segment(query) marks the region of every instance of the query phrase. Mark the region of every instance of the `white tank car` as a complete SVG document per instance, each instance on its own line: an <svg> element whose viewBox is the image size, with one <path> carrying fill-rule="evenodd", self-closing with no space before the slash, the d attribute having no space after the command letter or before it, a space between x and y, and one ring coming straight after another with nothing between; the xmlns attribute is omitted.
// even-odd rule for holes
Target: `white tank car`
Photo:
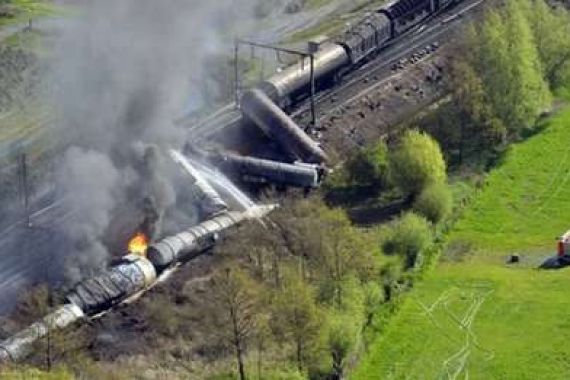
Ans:
<svg viewBox="0 0 570 380"><path fill-rule="evenodd" d="M313 163L323 163L328 161L328 157L318 144L310 137L281 109L262 91L258 89L252 89L243 94L241 108L243 113L266 134L272 138L277 142L290 154L304 162Z"/></svg>
<svg viewBox="0 0 570 380"><path fill-rule="evenodd" d="M241 179L247 182L279 184L307 188L318 188L325 171L321 166L313 164L305 164L297 162L292 164L246 156L241 156L231 153L223 153L213 159L221 168L229 173L237 173Z"/></svg>
<svg viewBox="0 0 570 380"><path fill-rule="evenodd" d="M50 331L64 328L84 317L83 311L76 304L65 304L54 312L46 316L41 320L33 324L27 328L21 331L5 341L0 342L0 363L20 360L28 354L33 343L46 336Z"/></svg>
<svg viewBox="0 0 570 380"><path fill-rule="evenodd" d="M270 96L272 100L282 107L286 106L291 102L291 98L303 90L309 91L311 71L310 57L306 57L278 73L276 73L262 83L259 87ZM319 49L314 55L314 75L317 81L332 76L342 68L350 64L350 60L347 53L343 47L335 43L330 42L326 42L320 45Z"/></svg>
<svg viewBox="0 0 570 380"><path fill-rule="evenodd" d="M256 206L249 210L241 212L225 212L215 217L178 234L166 238L150 246L147 252L148 257L159 273L163 272L166 268L181 264L190 260L214 245L218 239L219 234L233 226L247 220L258 219L263 217L276 208L275 204L266 206Z"/></svg>

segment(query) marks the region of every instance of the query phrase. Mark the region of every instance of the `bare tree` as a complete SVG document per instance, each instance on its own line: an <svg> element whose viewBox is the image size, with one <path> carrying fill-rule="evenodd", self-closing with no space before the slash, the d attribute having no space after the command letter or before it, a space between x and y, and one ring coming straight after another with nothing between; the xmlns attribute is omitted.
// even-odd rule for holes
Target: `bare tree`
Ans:
<svg viewBox="0 0 570 380"><path fill-rule="evenodd" d="M228 340L234 348L240 380L246 380L246 374L244 362L244 356L246 352L247 342L252 335L256 327L257 315L256 305L257 297L257 289L256 285L250 278L248 274L237 268L230 269L229 267L215 274L212 280L213 284L213 288L214 300L216 304L216 309L220 312L222 317L221 326L224 338Z"/></svg>

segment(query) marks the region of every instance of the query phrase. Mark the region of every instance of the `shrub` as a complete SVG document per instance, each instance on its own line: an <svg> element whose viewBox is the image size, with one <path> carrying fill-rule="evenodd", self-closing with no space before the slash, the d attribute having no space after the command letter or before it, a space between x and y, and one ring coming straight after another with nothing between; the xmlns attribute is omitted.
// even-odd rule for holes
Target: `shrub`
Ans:
<svg viewBox="0 0 570 380"><path fill-rule="evenodd" d="M69 380L74 379L72 375L67 369L63 367L59 367L55 368L48 372L45 372L38 369L33 368L21 367L14 367L13 370L9 368L1 369L0 372L0 378L8 380L26 379L43 380Z"/></svg>
<svg viewBox="0 0 570 380"><path fill-rule="evenodd" d="M388 150L386 143L382 141L373 147L361 150L357 153L347 162L346 169L348 172L349 180L354 184L365 186L377 186L379 190L387 186L388 180L388 169L389 165Z"/></svg>
<svg viewBox="0 0 570 380"><path fill-rule="evenodd" d="M424 133L417 131L408 131L404 136L397 150L391 154L389 162L390 174L392 179L397 186L406 194L414 196L422 192L425 187L432 184L445 182L446 178L446 165L439 144L430 136Z"/></svg>
<svg viewBox="0 0 570 380"><path fill-rule="evenodd" d="M388 254L399 254L403 256L405 260L405 267L409 269L414 267L418 257L424 249L428 247L433 240L433 235L431 229L430 223L423 217L410 212L403 216L397 221L393 225L389 235L383 245L384 252Z"/></svg>
<svg viewBox="0 0 570 380"><path fill-rule="evenodd" d="M347 366L347 359L357 344L362 326L359 320L354 318L350 313L336 313L331 315L328 321L328 328L326 340L327 346L332 362L332 366L329 378L338 379L344 378L345 367Z"/></svg>
<svg viewBox="0 0 570 380"><path fill-rule="evenodd" d="M452 209L452 195L448 186L444 183L437 183L427 186L415 201L413 208L418 214L422 215L432 222L437 223L449 215Z"/></svg>

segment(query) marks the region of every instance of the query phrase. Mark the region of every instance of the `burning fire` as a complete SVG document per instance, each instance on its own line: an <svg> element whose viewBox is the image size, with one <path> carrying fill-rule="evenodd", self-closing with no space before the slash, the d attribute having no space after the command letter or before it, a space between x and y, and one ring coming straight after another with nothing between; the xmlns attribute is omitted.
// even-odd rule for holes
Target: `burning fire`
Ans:
<svg viewBox="0 0 570 380"><path fill-rule="evenodd" d="M132 254L136 254L141 256L145 256L148 246L149 240L145 234L139 232L129 241L128 246L128 251Z"/></svg>

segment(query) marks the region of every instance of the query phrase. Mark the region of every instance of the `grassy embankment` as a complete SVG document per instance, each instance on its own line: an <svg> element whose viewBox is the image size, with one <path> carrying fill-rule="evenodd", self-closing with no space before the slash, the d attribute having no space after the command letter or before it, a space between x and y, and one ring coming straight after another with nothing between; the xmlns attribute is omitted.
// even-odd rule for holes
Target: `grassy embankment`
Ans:
<svg viewBox="0 0 570 380"><path fill-rule="evenodd" d="M47 1L37 0L10 0L0 4L0 27L8 25L26 22L31 18L36 18L52 14L55 10L54 5Z"/></svg>
<svg viewBox="0 0 570 380"><path fill-rule="evenodd" d="M555 251L555 237L570 228L570 198L567 191L570 178L570 108L547 121L543 132L511 148L502 164L490 174L483 189L449 235L448 246L437 268L427 276L407 298L400 311L389 324L382 336L372 343L369 352L352 376L352 380L377 379L570 379L570 363L567 359L567 344L570 337L568 284L569 270L548 272L534 269L543 259ZM522 256L522 263L510 266L505 264L506 256L516 252Z"/></svg>
<svg viewBox="0 0 570 380"><path fill-rule="evenodd" d="M367 9L372 9L380 6L386 2L386 0L360 0L354 2L354 8L349 13L345 13L333 15L325 20L311 27L300 30L289 37L287 42L294 43L298 43L307 41L318 36L326 36L331 37L341 33L348 23L360 20ZM317 10L321 7L325 6L329 0L309 0L306 5L306 9L311 10Z"/></svg>

